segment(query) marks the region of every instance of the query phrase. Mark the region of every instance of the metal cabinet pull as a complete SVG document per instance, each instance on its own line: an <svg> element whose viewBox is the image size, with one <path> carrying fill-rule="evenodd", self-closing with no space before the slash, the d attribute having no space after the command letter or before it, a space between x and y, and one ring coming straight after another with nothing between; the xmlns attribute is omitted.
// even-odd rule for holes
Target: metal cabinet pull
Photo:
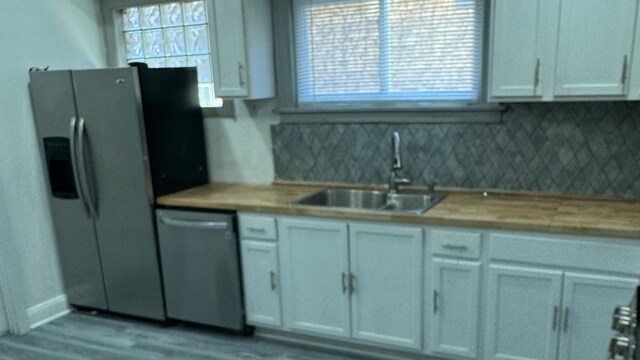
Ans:
<svg viewBox="0 0 640 360"><path fill-rule="evenodd" d="M347 274L344 272L342 272L342 291L344 295L347 291L348 286L347 283Z"/></svg>
<svg viewBox="0 0 640 360"><path fill-rule="evenodd" d="M433 295L433 310L434 314L437 313L438 309L438 295L439 295L437 290L434 290Z"/></svg>
<svg viewBox="0 0 640 360"><path fill-rule="evenodd" d="M566 333L568 331L569 321L569 308L567 307L566 306L564 312L564 316L563 331Z"/></svg>
<svg viewBox="0 0 640 360"><path fill-rule="evenodd" d="M465 245L459 245L445 244L444 246L443 244L443 248L447 250L464 251L468 250L468 247Z"/></svg>
<svg viewBox="0 0 640 360"><path fill-rule="evenodd" d="M621 84L624 86L626 82L627 76L628 59L628 55L624 55L623 60L623 64L621 80Z"/></svg>
<svg viewBox="0 0 640 360"><path fill-rule="evenodd" d="M239 77L239 83L241 87L245 87L246 86L245 73L245 69L244 65L240 62L238 63Z"/></svg>
<svg viewBox="0 0 640 360"><path fill-rule="evenodd" d="M553 317L552 330L554 331L557 329L558 323L559 308L558 306L554 306Z"/></svg>
<svg viewBox="0 0 640 360"><path fill-rule="evenodd" d="M226 230L229 224L226 222L202 221L185 220L179 219L175 219L160 215L159 218L161 222L167 225L171 226L187 228L209 230Z"/></svg>
<svg viewBox="0 0 640 360"><path fill-rule="evenodd" d="M249 232L262 233L266 233L266 229L261 227L247 227L247 230L251 231Z"/></svg>
<svg viewBox="0 0 640 360"><path fill-rule="evenodd" d="M535 69L534 74L534 95L536 94L540 81L540 72L541 62L539 58L536 61Z"/></svg>
<svg viewBox="0 0 640 360"><path fill-rule="evenodd" d="M274 291L276 290L276 279L275 277L276 275L274 271L270 271L270 280L271 290Z"/></svg>

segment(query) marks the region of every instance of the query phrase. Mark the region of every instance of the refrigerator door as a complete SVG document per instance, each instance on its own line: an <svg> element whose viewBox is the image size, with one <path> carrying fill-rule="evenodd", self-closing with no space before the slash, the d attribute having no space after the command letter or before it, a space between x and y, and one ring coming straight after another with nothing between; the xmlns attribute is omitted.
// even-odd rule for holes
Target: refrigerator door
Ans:
<svg viewBox="0 0 640 360"><path fill-rule="evenodd" d="M74 153L77 143L73 137L77 132L77 119L71 71L48 71L46 72L31 72L29 85L32 104L49 196L49 201L56 234L56 239L68 301L74 305L106 310L108 306L105 293L99 251L94 224L82 193Z"/></svg>
<svg viewBox="0 0 640 360"><path fill-rule="evenodd" d="M95 212L97 234L101 255L109 308L113 312L161 320L165 319L165 314L154 226L153 197L146 146L137 70L132 68L74 71L73 76L79 119L80 166L89 180L91 204Z"/></svg>

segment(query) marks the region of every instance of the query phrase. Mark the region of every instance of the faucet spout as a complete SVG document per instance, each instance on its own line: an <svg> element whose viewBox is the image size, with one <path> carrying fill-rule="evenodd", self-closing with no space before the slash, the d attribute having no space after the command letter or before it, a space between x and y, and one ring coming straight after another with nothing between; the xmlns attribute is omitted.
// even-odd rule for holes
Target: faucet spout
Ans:
<svg viewBox="0 0 640 360"><path fill-rule="evenodd" d="M408 177L399 177L396 171L402 169L402 163L400 147L400 135L398 131L394 131L392 135L392 140L391 144L392 150L392 159L389 180L389 190L388 190L390 194L397 193L399 184L410 184L412 180Z"/></svg>
<svg viewBox="0 0 640 360"><path fill-rule="evenodd" d="M402 162L400 150L400 135L398 131L394 131L392 135L392 169L401 169L402 167Z"/></svg>

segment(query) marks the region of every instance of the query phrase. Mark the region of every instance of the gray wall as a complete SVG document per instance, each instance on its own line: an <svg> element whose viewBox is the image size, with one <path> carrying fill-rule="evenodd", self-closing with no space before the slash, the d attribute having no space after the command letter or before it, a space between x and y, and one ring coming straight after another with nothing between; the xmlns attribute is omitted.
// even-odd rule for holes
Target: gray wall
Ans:
<svg viewBox="0 0 640 360"><path fill-rule="evenodd" d="M33 308L63 293L45 187L28 92L28 69L33 66L49 66L53 69L70 68L92 68L105 66L106 58L98 1L72 0L43 1L37 0L2 0L0 7L0 216L0 251L9 248L9 253L0 254L0 261L9 265L8 273L22 275L16 282L24 289L25 308Z"/></svg>
<svg viewBox="0 0 640 360"><path fill-rule="evenodd" d="M434 181L443 186L516 190L528 190L566 194L640 197L640 102L583 102L579 103L556 103L514 104L509 106L500 124L283 124L272 126L275 177L279 180L297 180L360 183L386 183L389 170L391 132L395 129L401 133L406 173L414 178L414 184L423 184Z"/></svg>

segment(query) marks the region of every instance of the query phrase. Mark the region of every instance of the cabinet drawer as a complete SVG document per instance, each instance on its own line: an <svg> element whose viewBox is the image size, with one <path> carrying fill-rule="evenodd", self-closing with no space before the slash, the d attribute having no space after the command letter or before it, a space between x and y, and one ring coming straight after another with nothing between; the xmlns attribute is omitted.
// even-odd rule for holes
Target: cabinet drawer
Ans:
<svg viewBox="0 0 640 360"><path fill-rule="evenodd" d="M243 238L264 239L273 240L277 240L276 223L275 218L270 216L255 215L241 214L239 218L240 236Z"/></svg>
<svg viewBox="0 0 640 360"><path fill-rule="evenodd" d="M519 234L492 234L489 240L489 256L491 260L512 261L563 267L580 268L594 270L640 274L640 246L611 243L597 242L586 239L571 238L567 239Z"/></svg>
<svg viewBox="0 0 640 360"><path fill-rule="evenodd" d="M427 241L431 243L432 255L438 255L451 256L460 258L479 259L481 252L481 234L476 232L463 231L441 230L430 230Z"/></svg>

